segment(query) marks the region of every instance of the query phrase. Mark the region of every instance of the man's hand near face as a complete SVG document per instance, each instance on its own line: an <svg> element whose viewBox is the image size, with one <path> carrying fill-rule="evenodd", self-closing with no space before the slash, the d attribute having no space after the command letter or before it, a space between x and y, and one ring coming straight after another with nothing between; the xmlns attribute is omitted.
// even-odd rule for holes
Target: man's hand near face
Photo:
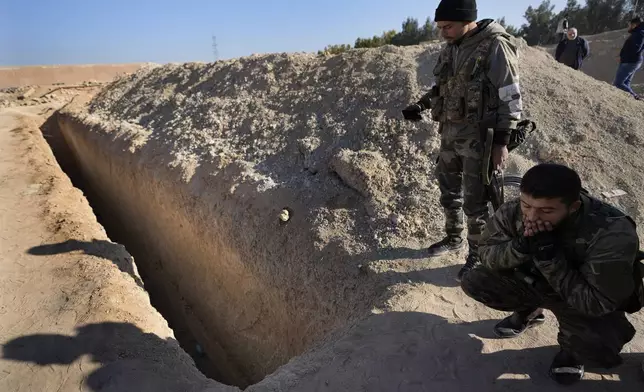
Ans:
<svg viewBox="0 0 644 392"><path fill-rule="evenodd" d="M524 220L524 227L525 247L526 253L532 254L537 262L540 261L548 261L553 259L556 255L555 242L556 238L555 237L554 228L550 222L545 222L540 220L534 221L530 221Z"/></svg>
<svg viewBox="0 0 644 392"><path fill-rule="evenodd" d="M524 222L524 237L533 237L540 233L548 232L552 232L554 229L551 223L538 220L534 222L530 221L524 219L523 224Z"/></svg>

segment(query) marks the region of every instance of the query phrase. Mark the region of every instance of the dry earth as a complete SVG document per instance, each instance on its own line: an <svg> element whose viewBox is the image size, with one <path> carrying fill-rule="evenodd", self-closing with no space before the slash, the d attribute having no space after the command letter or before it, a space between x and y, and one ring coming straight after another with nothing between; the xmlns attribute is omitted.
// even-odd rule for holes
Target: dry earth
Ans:
<svg viewBox="0 0 644 392"><path fill-rule="evenodd" d="M434 124L427 120L417 125L401 121L399 110L426 90L438 46L421 47L360 50L326 58L309 55L272 54L207 64L170 65L146 69L108 85L88 106L68 106L60 122L95 189L101 182L110 212L123 218L141 238L162 256L157 265L137 258L138 267L169 283L176 297L185 302L213 340L211 347L221 343L242 379L256 383L248 391L527 391L556 390L545 371L556 350L556 322L550 316L546 325L512 341L493 339L491 326L504 315L467 299L453 279L465 254L430 261L422 257L422 248L441 235L442 217L432 170L439 145ZM67 188L53 192L39 186L24 194L36 181L23 179L52 173L29 161L29 139L46 149L36 131L8 133L30 108L2 112L2 200L1 304L0 339L4 345L0 373L0 390L78 390L144 390L190 390L226 388L201 376L136 284L137 273L126 252L125 260L87 255L31 255L24 252L36 246L36 253L61 248L41 246L73 239L86 243L108 240L78 192ZM527 115L537 121L540 129L511 159L508 171L521 173L538 161L553 160L575 167L592 193L619 188L628 194L612 201L629 212L643 228L644 163L639 152L644 144L644 106L602 82L556 64L545 50L525 48L520 60ZM587 391L641 390L644 314L630 316L639 333L625 350L626 365L606 373L590 369L584 382L568 390ZM52 204L67 208L92 222L89 227L49 218ZM84 329L83 325L112 321L133 325L147 334ZM277 219L283 207L292 208L292 221L283 226ZM176 244L187 255L168 258ZM59 263L67 266L67 272L52 272ZM57 347L71 345L74 356Z"/></svg>
<svg viewBox="0 0 644 392"><path fill-rule="evenodd" d="M147 65L146 63L141 64L135 63L133 64L104 64L70 65L34 66L14 67L0 67L0 88L29 86L38 85L47 85L55 83L64 84L78 84L84 82L107 82L112 81L115 77L133 72Z"/></svg>
<svg viewBox="0 0 644 392"><path fill-rule="evenodd" d="M42 105L19 109L0 109L0 269L0 341L3 347L0 362L0 390L8 392L29 391L218 391L232 390L207 379L197 371L191 358L180 348L166 322L151 305L141 283L134 261L122 245L111 242L96 219L82 192L75 188L60 169L38 127L52 110L51 106Z"/></svg>

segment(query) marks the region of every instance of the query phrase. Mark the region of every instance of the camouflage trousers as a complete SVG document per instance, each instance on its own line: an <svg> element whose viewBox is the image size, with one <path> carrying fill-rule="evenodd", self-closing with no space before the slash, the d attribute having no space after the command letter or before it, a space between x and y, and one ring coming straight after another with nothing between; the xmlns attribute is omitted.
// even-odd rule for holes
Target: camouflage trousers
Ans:
<svg viewBox="0 0 644 392"><path fill-rule="evenodd" d="M558 342L562 349L575 356L585 364L609 368L621 363L620 352L625 344L635 336L635 329L625 317L625 313L616 311L600 317L590 317L570 307L551 287L544 279L535 288L514 276L512 272L493 271L479 265L463 277L462 288L467 295L491 308L502 311L515 311L525 316L535 312L540 308L548 309L554 314L559 324Z"/></svg>
<svg viewBox="0 0 644 392"><path fill-rule="evenodd" d="M438 180L441 195L440 202L445 214L445 231L448 236L461 236L464 229L462 213L464 212L467 217L468 234L467 239L471 246L477 246L482 232L489 217L488 199L485 187L482 183L483 145L479 127L455 124L442 123L441 146L435 174Z"/></svg>

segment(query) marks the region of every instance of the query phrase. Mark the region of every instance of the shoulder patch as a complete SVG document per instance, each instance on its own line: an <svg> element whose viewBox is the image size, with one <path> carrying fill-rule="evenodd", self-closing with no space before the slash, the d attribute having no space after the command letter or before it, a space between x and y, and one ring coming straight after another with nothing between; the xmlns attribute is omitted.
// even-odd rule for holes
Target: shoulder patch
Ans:
<svg viewBox="0 0 644 392"><path fill-rule="evenodd" d="M518 83L513 83L513 84L499 88L499 98L504 102L509 102L521 98L520 87Z"/></svg>

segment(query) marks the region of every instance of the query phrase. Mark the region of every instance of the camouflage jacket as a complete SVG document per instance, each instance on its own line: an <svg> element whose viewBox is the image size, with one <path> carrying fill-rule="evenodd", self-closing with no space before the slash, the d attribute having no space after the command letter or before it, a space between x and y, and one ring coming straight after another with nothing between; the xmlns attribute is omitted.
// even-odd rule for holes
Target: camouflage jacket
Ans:
<svg viewBox="0 0 644 392"><path fill-rule="evenodd" d="M513 245L514 240L523 235L522 215L519 200L514 200L503 205L489 221L480 241L479 251L482 262L486 267L495 270L513 269L528 265L536 268L555 291L573 308L582 313L592 316L600 316L620 309L636 291L636 281L634 272L636 256L639 248L639 241L634 223L619 210L594 198L582 194L582 207L572 218L558 229L558 253L554 260L535 262L531 255L518 252Z"/></svg>
<svg viewBox="0 0 644 392"><path fill-rule="evenodd" d="M435 82L431 91L423 96L418 103L425 109L432 108L432 115L435 121L474 124L484 120L491 127L501 130L515 129L522 113L522 99L519 85L517 48L512 44L510 36L501 25L491 20L485 20L478 23L478 27L459 42L447 45L440 54L434 70Z"/></svg>

